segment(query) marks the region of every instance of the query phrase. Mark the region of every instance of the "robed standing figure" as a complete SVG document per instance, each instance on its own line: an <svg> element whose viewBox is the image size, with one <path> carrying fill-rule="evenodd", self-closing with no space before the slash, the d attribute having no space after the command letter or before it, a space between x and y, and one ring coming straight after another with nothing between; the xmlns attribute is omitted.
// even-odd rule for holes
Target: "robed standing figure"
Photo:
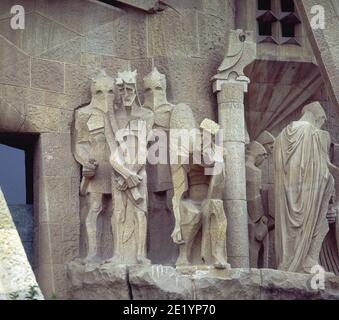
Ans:
<svg viewBox="0 0 339 320"><path fill-rule="evenodd" d="M276 140L274 150L275 178L275 201L276 219L275 236L276 256L278 269L293 272L310 272L313 266L319 264L319 254L322 243L329 229L326 217L328 207L334 186L334 180L328 168L329 159L327 151L328 139L321 128L327 119L324 111L319 102L314 102L304 107L301 119L293 122L284 129Z"/></svg>

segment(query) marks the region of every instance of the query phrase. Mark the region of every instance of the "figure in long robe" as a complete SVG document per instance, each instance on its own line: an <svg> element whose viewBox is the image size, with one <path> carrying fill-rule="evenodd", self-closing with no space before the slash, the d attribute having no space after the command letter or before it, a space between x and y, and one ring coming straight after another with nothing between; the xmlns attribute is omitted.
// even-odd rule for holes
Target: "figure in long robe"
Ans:
<svg viewBox="0 0 339 320"><path fill-rule="evenodd" d="M293 272L310 272L313 266L318 265L319 255L321 245L329 229L326 217L329 202L334 186L334 180L329 170L324 135L324 131L320 130L326 120L325 112L318 101L304 107L301 119L290 124L283 130L276 140L274 148L275 180L275 199L276 221L275 237L276 255L278 269Z"/></svg>

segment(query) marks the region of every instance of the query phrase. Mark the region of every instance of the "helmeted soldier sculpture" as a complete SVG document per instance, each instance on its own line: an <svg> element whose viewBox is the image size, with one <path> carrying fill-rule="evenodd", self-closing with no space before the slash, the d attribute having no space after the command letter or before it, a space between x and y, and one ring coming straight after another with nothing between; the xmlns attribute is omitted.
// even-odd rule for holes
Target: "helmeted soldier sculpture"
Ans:
<svg viewBox="0 0 339 320"><path fill-rule="evenodd" d="M88 205L83 207L87 210L85 222L85 228L87 248L87 252L84 259L85 262L101 261L98 239L97 224L98 217L103 211L105 198L110 197L112 193L111 178L111 174L112 168L109 161L110 155L110 151L105 132L105 117L109 109L113 104L114 96L113 92L114 86L114 78L108 77L103 70L92 81L91 87L92 101L86 106L80 107L75 111L74 140L73 152L76 159L82 167L82 179L80 189L80 194L87 198Z"/></svg>

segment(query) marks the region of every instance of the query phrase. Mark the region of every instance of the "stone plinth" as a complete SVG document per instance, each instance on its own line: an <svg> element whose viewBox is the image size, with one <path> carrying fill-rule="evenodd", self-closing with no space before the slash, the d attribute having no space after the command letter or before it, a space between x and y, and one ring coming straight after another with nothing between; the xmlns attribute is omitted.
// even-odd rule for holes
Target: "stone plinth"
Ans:
<svg viewBox="0 0 339 320"><path fill-rule="evenodd" d="M98 300L105 299L114 300L118 299L145 300L151 299L160 300L207 300L211 299L222 300L244 300L319 299L339 299L339 277L329 274L325 274L325 290L315 290L311 288L311 280L314 275L285 272L269 269L232 269L218 270L208 266L174 268L169 266L154 265L146 266L139 265L127 266L120 265L116 266L107 264L86 266L75 262L68 265L69 288L71 297L75 299L94 299Z"/></svg>

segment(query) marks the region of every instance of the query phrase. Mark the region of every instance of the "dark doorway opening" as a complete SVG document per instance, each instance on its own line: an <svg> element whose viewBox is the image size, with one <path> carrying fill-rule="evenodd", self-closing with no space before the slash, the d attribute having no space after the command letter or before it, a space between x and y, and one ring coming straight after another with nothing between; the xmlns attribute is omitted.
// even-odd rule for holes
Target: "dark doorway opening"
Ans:
<svg viewBox="0 0 339 320"><path fill-rule="evenodd" d="M14 222L26 252L26 254L32 266L34 267L33 255L33 239L34 225L33 202L33 168L34 152L35 146L38 136L29 134L0 133L0 185L5 197Z"/></svg>

